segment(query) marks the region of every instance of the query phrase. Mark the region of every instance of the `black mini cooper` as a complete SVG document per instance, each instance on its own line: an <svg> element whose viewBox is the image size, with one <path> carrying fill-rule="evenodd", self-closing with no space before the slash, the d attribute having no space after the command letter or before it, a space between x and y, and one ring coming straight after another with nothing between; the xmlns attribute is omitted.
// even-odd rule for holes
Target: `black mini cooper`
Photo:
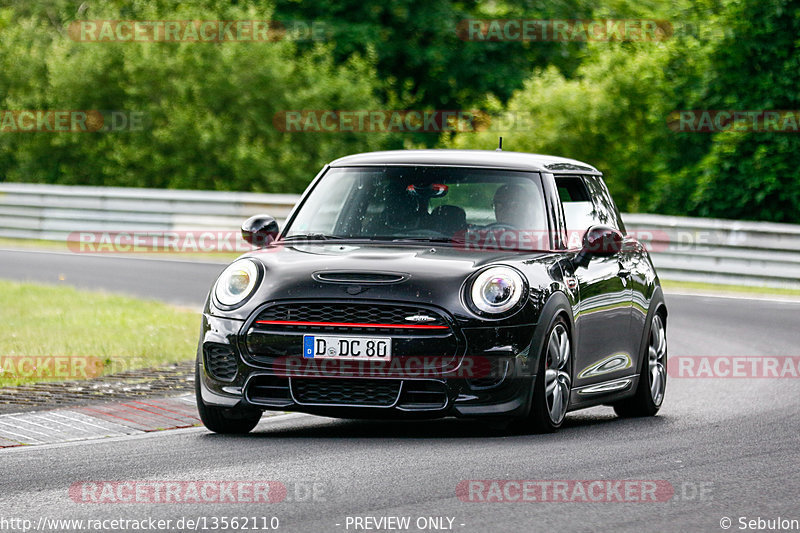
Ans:
<svg viewBox="0 0 800 533"><path fill-rule="evenodd" d="M196 384L198 409L205 426L218 433L243 433L255 428L264 410L297 411L335 417L496 417L538 431L556 431L569 411L602 404L613 406L620 416L653 416L662 405L666 383L666 306L656 271L644 246L625 232L625 226L599 172L588 164L557 157L497 151L422 150L367 153L340 158L321 169L280 230L274 218L260 214L242 224L243 238L258 248L231 263L214 283L205 306L198 350Z"/></svg>

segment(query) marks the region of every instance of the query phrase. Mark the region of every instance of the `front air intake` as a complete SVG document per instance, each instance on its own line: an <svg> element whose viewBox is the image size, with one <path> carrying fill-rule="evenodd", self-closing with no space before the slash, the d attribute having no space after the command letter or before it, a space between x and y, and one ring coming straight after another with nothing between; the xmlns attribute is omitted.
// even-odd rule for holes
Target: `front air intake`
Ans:
<svg viewBox="0 0 800 533"><path fill-rule="evenodd" d="M292 394L297 403L303 405L327 405L336 406L391 407L397 402L401 387L401 382L396 380L382 379L343 379L321 378L292 378L290 381Z"/></svg>
<svg viewBox="0 0 800 533"><path fill-rule="evenodd" d="M222 381L232 381L236 376L238 368L237 357L232 347L228 345L215 343L205 343L203 347L205 358L205 367L207 372L216 379Z"/></svg>

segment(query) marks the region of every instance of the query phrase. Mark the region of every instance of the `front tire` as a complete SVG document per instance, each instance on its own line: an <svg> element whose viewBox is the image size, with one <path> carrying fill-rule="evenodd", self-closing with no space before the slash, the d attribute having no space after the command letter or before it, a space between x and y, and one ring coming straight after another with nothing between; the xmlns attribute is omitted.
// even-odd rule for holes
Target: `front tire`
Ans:
<svg viewBox="0 0 800 533"><path fill-rule="evenodd" d="M206 405L202 399L200 379L200 364L196 364L195 381L195 389L197 406L200 418L206 428L216 433L225 434L245 434L250 432L260 421L262 414L261 410L235 410Z"/></svg>
<svg viewBox="0 0 800 533"><path fill-rule="evenodd" d="M637 417L654 416L659 410L663 402L667 379L667 354L666 325L662 316L657 311L651 320L647 350L643 356L648 357L642 363L637 389L635 395L614 405L614 410L619 417Z"/></svg>
<svg viewBox="0 0 800 533"><path fill-rule="evenodd" d="M572 379L572 350L568 327L566 322L560 315L553 323L548 332L533 390L533 401L529 418L532 429L537 433L551 433L557 431L562 424L568 410Z"/></svg>

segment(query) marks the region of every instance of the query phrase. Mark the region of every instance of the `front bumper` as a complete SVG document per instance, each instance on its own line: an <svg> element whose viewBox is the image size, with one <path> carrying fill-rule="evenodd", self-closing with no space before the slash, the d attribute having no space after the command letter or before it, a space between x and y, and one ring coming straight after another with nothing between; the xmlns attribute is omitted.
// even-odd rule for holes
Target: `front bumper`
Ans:
<svg viewBox="0 0 800 533"><path fill-rule="evenodd" d="M458 338L458 350L453 359L444 364L425 367L421 372L412 373L373 368L365 372L363 367L320 366L310 369L306 365L297 373L287 366L285 357L272 359L252 356L247 345L249 323L205 314L198 351L199 379L197 385L205 404L219 407L303 412L327 416L353 418L437 418L450 416L465 417L524 417L529 411L537 359L529 353L535 325L525 325L486 328L452 329ZM227 354L222 365L219 354Z"/></svg>

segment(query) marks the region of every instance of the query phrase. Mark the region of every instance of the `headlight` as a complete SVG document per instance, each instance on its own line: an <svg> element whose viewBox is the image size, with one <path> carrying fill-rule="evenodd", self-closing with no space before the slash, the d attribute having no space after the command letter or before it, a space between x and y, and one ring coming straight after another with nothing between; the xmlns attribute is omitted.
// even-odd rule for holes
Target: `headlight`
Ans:
<svg viewBox="0 0 800 533"><path fill-rule="evenodd" d="M483 312L495 314L502 313L514 307L519 301L523 293L524 283L521 275L515 270L510 267L490 267L478 275L473 282L470 293L472 302L476 308Z"/></svg>
<svg viewBox="0 0 800 533"><path fill-rule="evenodd" d="M227 267L219 277L216 283L214 291L215 296L218 302L227 306L233 306L238 304L248 297L254 289L258 278L258 268L252 260L246 259L236 261Z"/></svg>

